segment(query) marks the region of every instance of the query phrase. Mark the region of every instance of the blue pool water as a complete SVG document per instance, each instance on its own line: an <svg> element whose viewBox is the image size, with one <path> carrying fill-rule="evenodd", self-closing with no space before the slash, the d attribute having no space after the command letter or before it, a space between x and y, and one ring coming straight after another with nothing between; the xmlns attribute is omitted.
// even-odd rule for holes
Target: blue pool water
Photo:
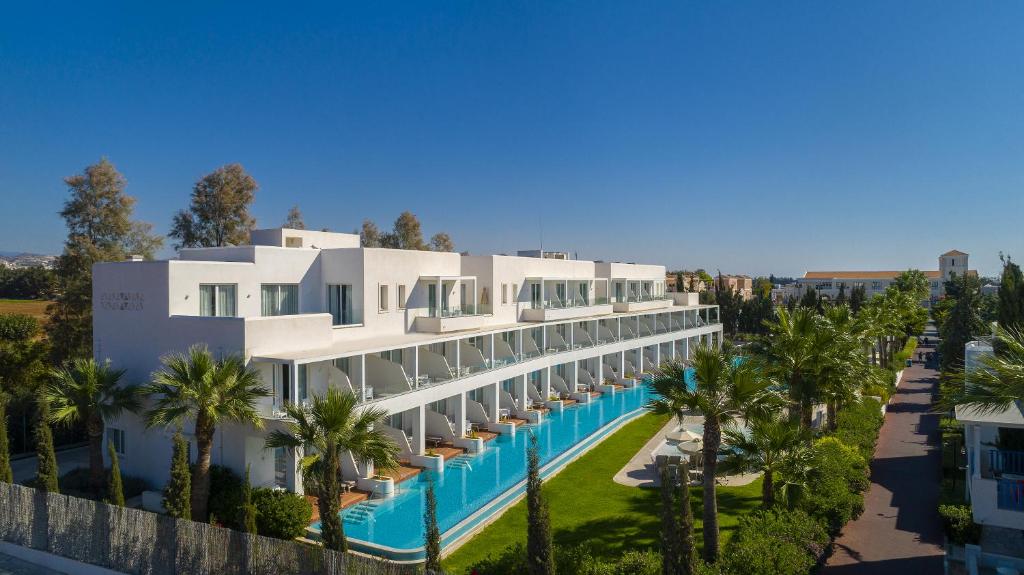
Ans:
<svg viewBox="0 0 1024 575"><path fill-rule="evenodd" d="M484 451L478 454L460 456L446 462L444 473L425 472L396 486L398 493L391 499L368 501L342 511L345 531L348 538L397 549L413 549L423 546L423 517L426 486L431 476L435 482L438 524L443 534L526 478L526 453L530 430L538 436L542 466L559 456L621 416L634 413L646 404L650 396L647 386L642 385L613 394L605 394L589 404L582 404L559 413L549 413L540 425L520 427L514 438L504 434L487 443ZM319 529L319 522L312 527Z"/></svg>

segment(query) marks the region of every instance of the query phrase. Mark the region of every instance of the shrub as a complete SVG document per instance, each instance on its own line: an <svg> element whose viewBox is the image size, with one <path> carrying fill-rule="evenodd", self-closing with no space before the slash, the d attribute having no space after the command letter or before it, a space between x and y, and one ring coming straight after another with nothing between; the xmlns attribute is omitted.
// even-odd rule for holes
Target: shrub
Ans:
<svg viewBox="0 0 1024 575"><path fill-rule="evenodd" d="M776 575L789 575L809 572L816 563L829 542L829 537L822 525L803 511L761 511L742 518L736 531L722 555L721 572L733 574Z"/></svg>
<svg viewBox="0 0 1024 575"><path fill-rule="evenodd" d="M661 554L650 550L632 550L625 553L617 560L596 559L590 546L586 544L576 546L566 547L555 546L554 555L556 567L555 572L559 575L662 575ZM507 547L499 555L491 555L472 566L468 572L480 575L506 575L512 573L527 573L526 550L523 544L519 543Z"/></svg>
<svg viewBox="0 0 1024 575"><path fill-rule="evenodd" d="M856 447L864 458L870 459L873 455L879 431L884 421L884 417L881 412L881 405L878 401L871 398L865 397L841 410L837 413L837 427L834 435L838 440L847 445Z"/></svg>
<svg viewBox="0 0 1024 575"><path fill-rule="evenodd" d="M88 468L77 468L69 471L59 478L60 492L78 497L89 498L96 498L92 490ZM140 495L150 488L149 484L144 478L121 474L122 490L126 500ZM108 468L107 473L109 478L110 471Z"/></svg>
<svg viewBox="0 0 1024 575"><path fill-rule="evenodd" d="M40 326L38 320L31 316L24 314L0 314L0 341L13 342L21 342L33 338L40 330Z"/></svg>
<svg viewBox="0 0 1024 575"><path fill-rule="evenodd" d="M471 567L470 572L480 575L504 575L512 573L523 573L527 571L525 546L520 542L507 547L498 555L489 555ZM560 561L556 573L567 575ZM556 552L556 561L560 554Z"/></svg>
<svg viewBox="0 0 1024 575"><path fill-rule="evenodd" d="M238 530L243 530L243 512L245 503L242 479L233 471L226 467L218 465L212 465L210 469L210 491L208 508L211 514L226 527Z"/></svg>
<svg viewBox="0 0 1024 575"><path fill-rule="evenodd" d="M799 501L799 508L821 521L831 534L837 534L847 522L859 516L863 511L863 492L868 488L867 464L856 448L846 445L834 437L826 437L816 441L812 450L811 471L808 476L806 488Z"/></svg>
<svg viewBox="0 0 1024 575"><path fill-rule="evenodd" d="M938 511L944 527L947 538L953 543L958 545L971 544L977 544L981 535L981 526L973 522L972 507L965 505L940 505Z"/></svg>
<svg viewBox="0 0 1024 575"><path fill-rule="evenodd" d="M252 503L257 510L256 521L258 534L289 540L302 536L311 521L312 513L312 504L304 497L294 493L266 488L257 488L252 490Z"/></svg>

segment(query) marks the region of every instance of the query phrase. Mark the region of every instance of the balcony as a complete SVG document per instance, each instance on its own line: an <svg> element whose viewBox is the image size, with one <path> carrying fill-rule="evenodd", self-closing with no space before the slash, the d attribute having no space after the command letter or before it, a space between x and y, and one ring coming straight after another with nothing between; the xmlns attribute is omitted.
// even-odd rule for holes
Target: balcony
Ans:
<svg viewBox="0 0 1024 575"><path fill-rule="evenodd" d="M637 294L628 296L619 301L613 302L613 311L617 313L635 312L666 308L672 305L672 297L668 295Z"/></svg>
<svg viewBox="0 0 1024 575"><path fill-rule="evenodd" d="M1024 477L1014 479L1001 478L997 480L997 508L1001 510L1016 511L1024 511Z"/></svg>
<svg viewBox="0 0 1024 575"><path fill-rule="evenodd" d="M415 328L418 332L439 334L481 328L484 324L485 317L491 314L490 306L468 304L460 306L451 306L427 310L427 315L415 318Z"/></svg>
<svg viewBox="0 0 1024 575"><path fill-rule="evenodd" d="M545 301L532 302L531 307L522 310L522 320L527 321L555 321L600 315L612 314L613 307L606 298L592 298L588 299L579 297L561 300L556 297Z"/></svg>

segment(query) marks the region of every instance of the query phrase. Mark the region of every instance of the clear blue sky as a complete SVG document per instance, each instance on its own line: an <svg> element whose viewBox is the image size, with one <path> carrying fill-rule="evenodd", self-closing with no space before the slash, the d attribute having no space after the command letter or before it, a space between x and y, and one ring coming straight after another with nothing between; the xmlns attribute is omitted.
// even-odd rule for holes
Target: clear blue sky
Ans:
<svg viewBox="0 0 1024 575"><path fill-rule="evenodd" d="M577 251L582 258L641 261L753 274L798 274L813 268L935 268L937 254L955 248L968 252L984 274L997 271L999 249L1024 258L1024 41L1024 3L885 2L420 2L317 6L213 2L9 3L0 24L0 249L58 253L65 233L57 213L67 193L61 179L106 155L126 176L140 216L164 232L198 177L226 163L241 162L260 184L254 209L259 225L279 226L291 204L300 204L309 227L351 231L367 216L385 227L405 208L419 215L427 233L449 230L458 248L486 254L537 247L542 215L545 247Z"/></svg>

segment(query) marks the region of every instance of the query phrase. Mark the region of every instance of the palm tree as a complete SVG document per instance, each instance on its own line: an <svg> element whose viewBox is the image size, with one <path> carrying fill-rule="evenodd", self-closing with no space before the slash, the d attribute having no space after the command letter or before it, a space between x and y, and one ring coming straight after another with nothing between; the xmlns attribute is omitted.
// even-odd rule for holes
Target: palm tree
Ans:
<svg viewBox="0 0 1024 575"><path fill-rule="evenodd" d="M980 356L977 365L968 367L965 371L950 377L951 381L943 386L941 403L943 407L949 409L955 406L965 406L984 414L998 413L1024 401L1024 332L1014 328L996 327L994 334L994 341L997 352Z"/></svg>
<svg viewBox="0 0 1024 575"><path fill-rule="evenodd" d="M762 504L767 508L776 505L776 491L785 491L788 482L777 483L792 459L799 458L807 450L806 437L808 433L786 417L774 413L768 416L752 419L749 423L749 435L736 426L727 426L723 432L723 442L729 449L725 459L720 463L722 470L727 472L756 473L763 473L762 492Z"/></svg>
<svg viewBox="0 0 1024 575"><path fill-rule="evenodd" d="M691 361L694 371L695 389L689 389L684 378L687 367L679 362L666 363L659 371L651 384L657 396L648 405L654 412L674 415L681 423L688 412L695 411L704 416L703 445L704 476L703 493L703 532L705 561L715 562L718 556L719 540L716 491L714 478L717 470L717 456L721 446L721 427L735 419L767 414L770 409L780 403L778 395L771 389L772 380L765 375L765 371L749 360L739 361L728 351L710 348L702 344L696 349Z"/></svg>
<svg viewBox="0 0 1024 575"><path fill-rule="evenodd" d="M786 385L792 405L791 415L799 415L799 420L805 429L810 429L813 415L813 405L818 401L820 394L814 374L816 362L820 362L819 352L827 346L827 342L818 329L818 318L815 310L799 307L792 312L780 307L775 321L766 323L769 334L761 340L761 352L769 369Z"/></svg>
<svg viewBox="0 0 1024 575"><path fill-rule="evenodd" d="M204 344L196 344L183 354L172 354L161 359L165 367L153 375L153 382L146 388L148 393L157 396L154 406L147 412L147 425L151 427L160 426L180 426L187 419L194 420L194 434L197 446L197 460L192 472L191 515L193 520L206 521L207 517L210 482L211 453L214 435L218 425L224 422L247 423L260 430L263 424L255 404L259 398L270 394L263 385L259 371L246 365L242 357L235 354L216 360Z"/></svg>
<svg viewBox="0 0 1024 575"><path fill-rule="evenodd" d="M126 371L112 368L109 362L99 363L90 358L73 360L62 368L51 370L51 381L44 391L44 397L51 407L50 421L70 426L79 423L84 423L88 439L90 480L92 490L98 494L104 487L103 439L106 422L117 418L125 411L136 412L140 407L139 386L120 384Z"/></svg>
<svg viewBox="0 0 1024 575"><path fill-rule="evenodd" d="M275 430L268 435L265 444L266 449L285 448L293 450L304 447L304 454L298 462L303 475L304 484L316 492L321 521L321 538L327 548L339 551L348 551L340 515L340 462L343 453L348 451L356 461L372 461L376 469L385 471L397 468L399 448L382 430L388 412L372 407L358 408L358 400L353 393L331 388L323 395L314 395L308 405L286 404L283 409L287 417L283 430Z"/></svg>

